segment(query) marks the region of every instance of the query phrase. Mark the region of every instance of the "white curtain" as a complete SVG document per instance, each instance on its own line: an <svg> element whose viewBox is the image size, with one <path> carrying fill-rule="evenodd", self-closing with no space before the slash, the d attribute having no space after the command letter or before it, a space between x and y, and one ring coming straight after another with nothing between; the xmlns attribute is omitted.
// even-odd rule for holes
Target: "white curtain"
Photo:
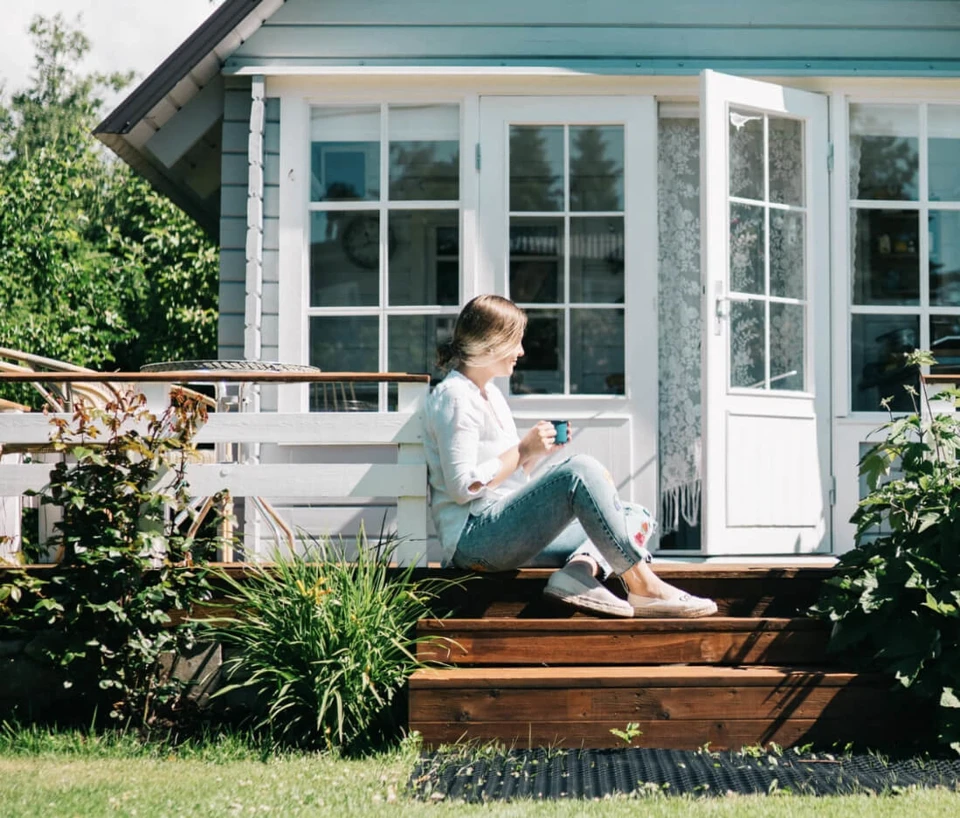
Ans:
<svg viewBox="0 0 960 818"><path fill-rule="evenodd" d="M660 118L658 158L659 296L659 386L660 520L662 533L676 531L682 519L691 526L698 525L701 493L701 321L699 120L695 118Z"/></svg>

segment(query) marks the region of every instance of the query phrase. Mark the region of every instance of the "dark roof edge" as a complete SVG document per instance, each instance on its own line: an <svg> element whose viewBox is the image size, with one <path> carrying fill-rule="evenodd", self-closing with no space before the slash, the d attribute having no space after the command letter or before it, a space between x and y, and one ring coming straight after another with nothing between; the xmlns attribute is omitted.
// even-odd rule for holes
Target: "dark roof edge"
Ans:
<svg viewBox="0 0 960 818"><path fill-rule="evenodd" d="M169 56L142 82L92 131L96 136L102 133L125 134L146 117L153 108L205 57L258 7L263 0L226 0L200 26L194 33Z"/></svg>
<svg viewBox="0 0 960 818"><path fill-rule="evenodd" d="M97 138L114 152L158 191L166 196L189 215L216 241L219 234L219 218L212 214L199 197L191 195L183 185L170 178L162 169L150 163L145 156L131 147L121 135L106 133L98 133Z"/></svg>

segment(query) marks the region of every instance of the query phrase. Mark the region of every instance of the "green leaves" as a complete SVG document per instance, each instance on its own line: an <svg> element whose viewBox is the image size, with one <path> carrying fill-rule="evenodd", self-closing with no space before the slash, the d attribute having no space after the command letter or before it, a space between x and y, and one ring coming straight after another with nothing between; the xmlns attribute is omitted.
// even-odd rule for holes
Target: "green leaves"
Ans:
<svg viewBox="0 0 960 818"><path fill-rule="evenodd" d="M888 673L918 698L939 706L938 737L945 745L960 747L960 719L955 712L960 703L954 692L960 676L960 616L960 425L955 414L945 413L932 416L918 412L889 420L881 429L885 436L861 459L860 470L870 489L852 518L857 530L857 548L840 558L835 577L824 585L814 612L834 622L830 649L858 660L862 666ZM918 351L908 356L908 366L929 366L935 363L930 353ZM958 390L943 390L943 399L960 398ZM919 404L929 407L925 388Z"/></svg>
<svg viewBox="0 0 960 818"><path fill-rule="evenodd" d="M413 567L398 570L388 567L396 544L372 545L360 536L355 558L327 542L306 543L304 556L278 555L271 566L254 566L241 583L224 574L218 579L228 587L227 604L235 615L200 623L211 637L237 650L227 666L236 682L216 695L241 687L256 691L263 706L259 725L287 744L358 751L368 748L393 727L393 702L411 672L421 665L415 657L417 620L429 614L429 604L448 582L414 580Z"/></svg>

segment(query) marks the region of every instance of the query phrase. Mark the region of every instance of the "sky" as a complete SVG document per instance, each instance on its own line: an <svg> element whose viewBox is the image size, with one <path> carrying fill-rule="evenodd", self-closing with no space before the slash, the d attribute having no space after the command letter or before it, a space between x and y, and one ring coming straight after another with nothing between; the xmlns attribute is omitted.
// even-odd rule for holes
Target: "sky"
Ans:
<svg viewBox="0 0 960 818"><path fill-rule="evenodd" d="M0 81L6 96L27 85L33 61L33 48L28 29L34 15L52 16L60 11L69 21L74 21L78 14L82 15L82 28L91 42L91 50L82 68L90 72L103 72L135 70L138 81L143 79L188 37L216 7L220 0L131 0L0 0ZM121 95L108 101L106 113L125 96Z"/></svg>

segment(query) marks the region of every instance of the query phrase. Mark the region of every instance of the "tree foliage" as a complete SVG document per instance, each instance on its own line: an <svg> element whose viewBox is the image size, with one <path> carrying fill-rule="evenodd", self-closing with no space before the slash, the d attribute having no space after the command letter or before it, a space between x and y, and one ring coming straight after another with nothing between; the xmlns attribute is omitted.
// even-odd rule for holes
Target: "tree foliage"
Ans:
<svg viewBox="0 0 960 818"><path fill-rule="evenodd" d="M58 15L51 18L35 17L30 28L36 54L29 86L0 103L0 344L101 369L132 369L149 360L210 357L216 352L216 247L192 220L111 156L89 133L101 113L103 94L121 89L131 78L131 74L81 74L77 66L91 46L85 35Z"/></svg>

